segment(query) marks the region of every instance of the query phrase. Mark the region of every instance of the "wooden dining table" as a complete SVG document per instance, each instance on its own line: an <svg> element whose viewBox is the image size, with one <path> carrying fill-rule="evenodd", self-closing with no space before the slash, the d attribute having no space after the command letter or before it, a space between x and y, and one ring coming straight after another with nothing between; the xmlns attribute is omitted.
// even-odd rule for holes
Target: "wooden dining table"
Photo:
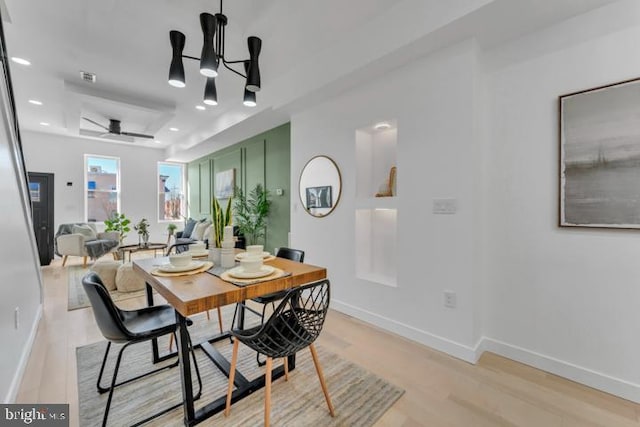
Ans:
<svg viewBox="0 0 640 427"><path fill-rule="evenodd" d="M169 263L168 257L141 259L133 261L133 269L144 278L147 285L147 305L154 305L153 289L175 308L178 327L177 341L183 400L184 424L188 426L194 425L223 410L226 402L226 393L196 410L193 403L198 396L194 397L191 374L191 365L189 357L189 337L187 329L187 317L208 310L231 304L325 279L328 275L325 268L293 261L282 258L275 258L265 263L291 274L284 277L242 286L228 282L208 272L174 277L153 276L152 272L160 265ZM231 334L227 331L221 334L217 334L195 346L203 351L222 373L229 377L230 363L212 344L218 341L229 338ZM241 373L236 372L234 383L236 387L232 395L233 403L264 387L265 379L263 375L249 382ZM154 364L176 355L170 354L160 357L156 339L152 342ZM273 381L284 374L283 366L280 366L272 371ZM295 369L295 355L289 358L289 370Z"/></svg>

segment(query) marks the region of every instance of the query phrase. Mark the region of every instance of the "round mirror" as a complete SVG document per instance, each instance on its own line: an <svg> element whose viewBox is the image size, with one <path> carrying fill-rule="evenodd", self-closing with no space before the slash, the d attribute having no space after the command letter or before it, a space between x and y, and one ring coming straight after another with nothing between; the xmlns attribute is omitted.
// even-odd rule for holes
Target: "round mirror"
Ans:
<svg viewBox="0 0 640 427"><path fill-rule="evenodd" d="M339 169L333 160L325 156L316 156L307 162L300 175L299 190L300 197L302 204L307 212L314 217L323 217L331 213L339 202L341 191L341 177Z"/></svg>

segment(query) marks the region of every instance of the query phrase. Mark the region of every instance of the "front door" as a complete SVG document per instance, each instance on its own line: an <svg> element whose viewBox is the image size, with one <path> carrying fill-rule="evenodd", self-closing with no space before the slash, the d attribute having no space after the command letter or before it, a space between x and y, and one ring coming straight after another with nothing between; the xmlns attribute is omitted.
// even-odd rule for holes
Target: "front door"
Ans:
<svg viewBox="0 0 640 427"><path fill-rule="evenodd" d="M29 187L32 205L32 217L35 235L38 248L40 263L42 265L49 265L54 256L54 188L54 175L49 173L44 173L28 172Z"/></svg>

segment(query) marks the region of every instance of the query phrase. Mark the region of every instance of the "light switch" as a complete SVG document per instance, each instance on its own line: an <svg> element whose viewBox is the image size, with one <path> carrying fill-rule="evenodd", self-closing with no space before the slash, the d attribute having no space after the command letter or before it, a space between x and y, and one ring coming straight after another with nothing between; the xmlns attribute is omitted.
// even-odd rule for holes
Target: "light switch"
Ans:
<svg viewBox="0 0 640 427"><path fill-rule="evenodd" d="M455 214L457 210L457 200L453 198L448 198L444 199L433 199L433 214Z"/></svg>
<svg viewBox="0 0 640 427"><path fill-rule="evenodd" d="M276 195L278 196L282 196L284 194L284 190L281 188L277 188L275 191Z"/></svg>

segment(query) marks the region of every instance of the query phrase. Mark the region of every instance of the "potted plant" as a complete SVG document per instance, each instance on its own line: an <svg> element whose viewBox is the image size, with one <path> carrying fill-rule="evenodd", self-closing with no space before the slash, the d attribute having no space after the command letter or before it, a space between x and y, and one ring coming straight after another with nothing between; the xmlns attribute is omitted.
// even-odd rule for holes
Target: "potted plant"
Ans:
<svg viewBox="0 0 640 427"><path fill-rule="evenodd" d="M139 236L139 246L146 247L148 246L149 234L149 228L150 224L146 218L142 218L134 227L137 232Z"/></svg>
<svg viewBox="0 0 640 427"><path fill-rule="evenodd" d="M212 203L212 227L211 236L209 236L209 247L212 259L215 264L219 265L223 238L224 236L224 227L231 224L232 220L231 208L232 204L232 197L228 198L226 207L223 211L217 199L214 196Z"/></svg>
<svg viewBox="0 0 640 427"><path fill-rule="evenodd" d="M167 226L168 236L167 245L169 245L171 238L174 234L176 229L177 229L177 225L173 223L169 223Z"/></svg>
<svg viewBox="0 0 640 427"><path fill-rule="evenodd" d="M243 233L249 245L257 244L259 240L264 238L266 234L266 221L269 214L271 202L268 198L269 192L263 188L261 184L257 184L255 188L245 195L240 188L236 189L235 213L236 223L241 233Z"/></svg>
<svg viewBox="0 0 640 427"><path fill-rule="evenodd" d="M130 221L125 215L114 212L110 218L104 221L105 227L105 232L110 232L114 231L119 233L119 241L121 246L128 233L132 229L129 227Z"/></svg>

